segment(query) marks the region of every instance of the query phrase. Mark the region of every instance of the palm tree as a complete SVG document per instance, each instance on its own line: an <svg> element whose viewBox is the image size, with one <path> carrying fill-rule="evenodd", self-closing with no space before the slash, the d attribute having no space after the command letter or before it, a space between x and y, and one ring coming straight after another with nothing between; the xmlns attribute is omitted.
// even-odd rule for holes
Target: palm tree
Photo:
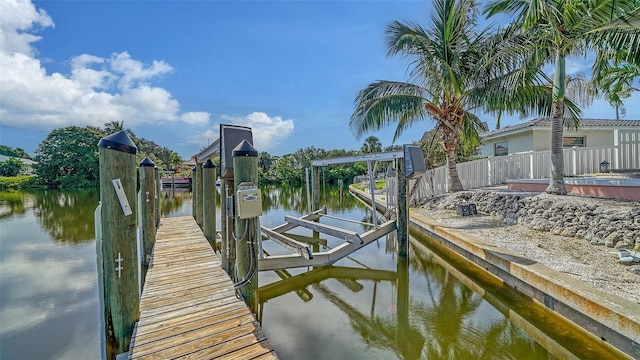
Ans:
<svg viewBox="0 0 640 360"><path fill-rule="evenodd" d="M564 183L564 165L562 144L566 105L565 89L566 81L566 57L572 56L586 55L588 51L599 51L602 57L612 59L623 50L628 50L623 60L632 63L638 64L640 59L640 8L638 0L494 0L485 7L484 13L491 16L501 12L516 16L514 24L530 36L530 43L522 49L530 53L532 61L540 68L547 62L554 63L554 72L552 84L552 104L550 109L547 102L541 102L537 110L541 113L550 113L552 121L551 148L551 178L546 192L556 194L566 194ZM580 111L576 108L571 114L575 122L579 121Z"/></svg>
<svg viewBox="0 0 640 360"><path fill-rule="evenodd" d="M619 52L614 59L608 59L605 54L599 53L593 68L594 72L594 76L593 80L596 86L606 100L615 108L616 114L616 119L620 119L621 115L620 113L625 111L623 100L631 96L635 92L640 91L638 87L634 86L634 82L640 77L640 64L634 64L621 60L626 57L625 52Z"/></svg>
<svg viewBox="0 0 640 360"><path fill-rule="evenodd" d="M472 111L479 107L485 107L486 101L481 90L486 88L486 82L491 73L486 66L487 62L483 60L491 50L485 32L476 33L477 8L474 0L435 0L434 5L435 13L429 28L424 29L418 24L394 22L387 26L387 36L388 56L399 55L411 58L410 73L413 83L390 81L377 81L370 84L356 96L356 107L350 119L351 130L358 136L369 131L379 129L391 123L398 122L393 141L405 130L417 122L429 118L434 120L440 143L446 155L449 174L449 191L463 190L456 168L456 150L463 132L467 138L479 137L478 132L482 125L478 118Z"/></svg>
<svg viewBox="0 0 640 360"><path fill-rule="evenodd" d="M382 145L378 138L374 136L370 136L366 138L365 139L360 151L362 153L373 153L382 151Z"/></svg>

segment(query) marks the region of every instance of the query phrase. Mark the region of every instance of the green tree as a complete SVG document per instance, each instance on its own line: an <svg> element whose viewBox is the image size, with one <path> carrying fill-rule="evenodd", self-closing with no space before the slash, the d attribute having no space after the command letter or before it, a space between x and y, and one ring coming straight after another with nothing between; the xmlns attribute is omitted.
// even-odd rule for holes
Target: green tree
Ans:
<svg viewBox="0 0 640 360"><path fill-rule="evenodd" d="M570 56L584 56L589 51L597 51L601 61L615 59L634 64L640 63L640 2L636 0L617 1L610 0L495 0L487 5L483 12L491 16L502 12L515 16L514 26L521 29L528 37L528 43L522 43L521 50L528 53L534 68L541 69L545 63L550 62L554 65L551 105L548 101L540 101L532 110L540 114L551 114L552 123L551 148L551 178L546 193L566 194L564 183L564 164L562 144L565 110L569 110L571 116L577 125L581 110L567 106L566 87L566 58ZM616 58L625 51L623 58Z"/></svg>
<svg viewBox="0 0 640 360"><path fill-rule="evenodd" d="M471 112L478 107L485 107L491 111L497 110L486 105L486 82L501 73L490 67L504 63L488 62L484 59L497 50L483 32L476 32L477 8L473 0L436 0L434 4L435 13L429 28L425 29L416 24L393 22L386 28L388 56L401 55L412 59L410 75L414 82L378 81L370 84L357 95L355 112L351 115L350 128L359 136L364 133L397 122L394 140L405 130L417 122L427 118L435 119L439 141L446 155L449 172L449 191L463 190L456 168L456 152L462 133L468 138L479 137L478 133L481 123L476 115Z"/></svg>
<svg viewBox="0 0 640 360"><path fill-rule="evenodd" d="M364 139L364 142L360 150L361 153L372 153L381 152L382 150L382 145L379 139L375 136L368 136L368 137Z"/></svg>
<svg viewBox="0 0 640 360"><path fill-rule="evenodd" d="M12 157L3 162L0 162L0 176L11 177L18 175L22 169L23 164L18 158Z"/></svg>
<svg viewBox="0 0 640 360"><path fill-rule="evenodd" d="M620 112L625 112L624 99L628 98L635 92L640 91L639 87L633 86L637 83L640 76L640 65L631 63L625 61L625 51L617 53L615 59L608 59L604 53L599 53L593 66L594 74L593 80L597 91L615 108L616 114L616 119L620 119L621 115Z"/></svg>
<svg viewBox="0 0 640 360"><path fill-rule="evenodd" d="M79 187L97 187L99 163L97 145L103 134L95 129L72 126L53 130L39 146L36 152L36 163L34 167L35 172L44 184L50 187L60 187L64 188Z"/></svg>
<svg viewBox="0 0 640 360"><path fill-rule="evenodd" d="M0 154L5 156L21 158L28 159L32 159L30 155L25 152L22 148L15 148L15 149L5 145L0 145Z"/></svg>

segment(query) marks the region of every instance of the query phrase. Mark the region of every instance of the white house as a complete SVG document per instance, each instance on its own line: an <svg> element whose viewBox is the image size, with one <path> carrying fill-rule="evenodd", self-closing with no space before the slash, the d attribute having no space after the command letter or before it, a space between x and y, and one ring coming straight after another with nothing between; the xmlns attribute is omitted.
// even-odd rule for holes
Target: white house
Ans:
<svg viewBox="0 0 640 360"><path fill-rule="evenodd" d="M485 157L498 156L528 151L543 151L550 150L551 144L551 120L547 118L538 118L520 124L509 126L482 134L483 144L480 151L480 155ZM640 120L582 119L577 130L572 126L564 129L563 143L565 147L593 147L618 145L621 139L629 138L634 142L640 140Z"/></svg>
<svg viewBox="0 0 640 360"><path fill-rule="evenodd" d="M33 172L33 166L35 163L33 160L21 158L16 158L22 162L23 166L20 174L23 175L31 175ZM3 162L11 158L13 157L11 157L3 155L0 154L0 162Z"/></svg>

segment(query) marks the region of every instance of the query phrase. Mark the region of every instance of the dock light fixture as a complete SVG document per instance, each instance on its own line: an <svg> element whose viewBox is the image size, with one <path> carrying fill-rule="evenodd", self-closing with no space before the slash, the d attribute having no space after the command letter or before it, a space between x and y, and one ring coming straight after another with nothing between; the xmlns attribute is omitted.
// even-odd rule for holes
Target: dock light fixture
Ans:
<svg viewBox="0 0 640 360"><path fill-rule="evenodd" d="M602 173L609 173L610 165L610 163L605 160L599 164L599 172Z"/></svg>

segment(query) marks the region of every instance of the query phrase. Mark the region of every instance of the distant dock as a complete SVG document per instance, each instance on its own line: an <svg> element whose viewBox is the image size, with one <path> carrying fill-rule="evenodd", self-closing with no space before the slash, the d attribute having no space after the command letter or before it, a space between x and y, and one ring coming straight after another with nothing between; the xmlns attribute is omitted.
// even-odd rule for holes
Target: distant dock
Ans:
<svg viewBox="0 0 640 360"><path fill-rule="evenodd" d="M221 267L217 257L193 217L163 218L157 233L152 262L147 275L140 303L140 319L132 336L129 359L269 359L278 359L277 355L268 342L254 316L242 300L237 297L231 280Z"/></svg>

